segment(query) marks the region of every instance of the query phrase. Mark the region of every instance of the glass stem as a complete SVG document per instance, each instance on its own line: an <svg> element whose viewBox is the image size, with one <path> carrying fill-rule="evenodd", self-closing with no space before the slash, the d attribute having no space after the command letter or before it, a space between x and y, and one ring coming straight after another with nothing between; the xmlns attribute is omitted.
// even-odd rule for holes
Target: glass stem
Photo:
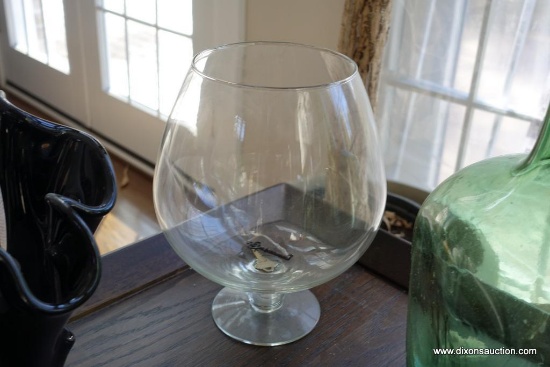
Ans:
<svg viewBox="0 0 550 367"><path fill-rule="evenodd" d="M537 140L533 149L530 154L524 162L518 168L517 174L521 175L528 172L537 167L541 165L550 163L550 105L543 121L543 125Z"/></svg>
<svg viewBox="0 0 550 367"><path fill-rule="evenodd" d="M249 301L251 305L256 311L264 313L268 313L273 312L277 310L282 307L284 297L284 293L254 293L250 292L252 293L247 293Z"/></svg>

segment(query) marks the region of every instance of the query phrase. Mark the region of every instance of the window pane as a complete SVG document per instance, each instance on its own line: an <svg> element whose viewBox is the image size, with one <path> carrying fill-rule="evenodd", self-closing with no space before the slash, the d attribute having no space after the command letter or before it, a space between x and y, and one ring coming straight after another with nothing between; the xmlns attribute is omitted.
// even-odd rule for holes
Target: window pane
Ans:
<svg viewBox="0 0 550 367"><path fill-rule="evenodd" d="M483 111L477 111L473 114L470 134L466 146L467 145L464 162L464 166L466 166L481 160L484 159L488 149L488 145L491 139L494 122L494 114Z"/></svg>
<svg viewBox="0 0 550 367"><path fill-rule="evenodd" d="M63 0L7 0L5 3L8 16L8 30L11 47L39 61L67 74L70 72L66 38Z"/></svg>
<svg viewBox="0 0 550 367"><path fill-rule="evenodd" d="M420 187L434 187L442 178L441 171L444 167L446 172L454 172L460 137L461 126L465 108L437 98L422 94L393 88L393 101L388 102L393 106L379 119L378 124L382 140L387 175L389 179L412 183ZM446 145L451 140L453 144Z"/></svg>
<svg viewBox="0 0 550 367"><path fill-rule="evenodd" d="M481 34L481 28L486 5L486 1L479 1L461 1L465 6L465 8L459 8L459 12L463 12L463 17L454 15L455 22L462 19L463 28L458 51L457 58L455 78L453 85L455 89L465 92L469 92L471 86L475 63L478 51L479 41Z"/></svg>
<svg viewBox="0 0 550 367"><path fill-rule="evenodd" d="M124 0L97 0L98 2L98 6L102 7L105 9L118 13L122 15L124 14Z"/></svg>
<svg viewBox="0 0 550 367"><path fill-rule="evenodd" d="M45 27L46 40L49 59L49 65L57 69L69 73L69 63L65 31L64 10L62 1L54 0L43 0L43 8Z"/></svg>
<svg viewBox="0 0 550 367"><path fill-rule="evenodd" d="M160 111L163 115L168 116L171 110L191 62L193 54L192 42L190 38L163 31L159 31L159 52L160 102Z"/></svg>
<svg viewBox="0 0 550 367"><path fill-rule="evenodd" d="M396 12L402 11L402 15L396 14L389 41L394 51L387 54L386 63L391 70L395 70L398 74L414 80L428 81L444 87L451 88L467 93L470 88L481 25L485 1L440 1L410 0L411 4L407 4L404 11L397 6Z"/></svg>
<svg viewBox="0 0 550 367"><path fill-rule="evenodd" d="M524 47L519 57L514 76L511 81L508 98L509 104L509 108L523 114L539 119L543 118L547 105L549 92L548 87L550 80L544 81L544 76L550 76L550 21L550 1L538 1L533 13L533 19L529 28Z"/></svg>
<svg viewBox="0 0 550 367"><path fill-rule="evenodd" d="M190 36L183 34L192 33L192 0L177 1L161 0L157 3L153 0L140 1L134 0L104 0L103 4L98 0L97 8L104 20L104 40L106 60L108 64L101 67L108 67L108 80L104 88L112 95L127 98L129 103L143 107L145 111L163 118L169 114L189 66L193 55L193 43ZM107 7L120 11L125 5L126 13L119 16L105 11ZM159 10L159 25L155 25L157 6Z"/></svg>
<svg viewBox="0 0 550 367"><path fill-rule="evenodd" d="M15 0L16 1L7 1L5 4L7 13L11 15L7 17L10 45L13 48L25 54L28 54L28 49L26 31L24 17L24 11L23 2Z"/></svg>
<svg viewBox="0 0 550 367"><path fill-rule="evenodd" d="M537 138L540 127L537 123L535 128L533 128L532 123L522 120L509 117L503 117L499 127L498 127L493 138L494 142L492 149L487 156L495 156L518 153L527 153L531 151Z"/></svg>
<svg viewBox="0 0 550 367"><path fill-rule="evenodd" d="M443 114L444 119L442 123L444 124L444 138L439 147L440 155L439 170L432 181L428 183L425 187L434 187L443 181L455 172L460 148L460 142L462 134L464 117L466 112L466 108L460 105L449 103L448 108Z"/></svg>
<svg viewBox="0 0 550 367"><path fill-rule="evenodd" d="M501 107L505 107L510 82L514 75L514 67L524 46L526 33L532 17L532 10L524 12L524 6L534 2L527 0L525 1L499 1L493 2L488 30L489 34L481 71L481 77L478 95L479 98Z"/></svg>
<svg viewBox="0 0 550 367"><path fill-rule="evenodd" d="M141 21L146 22L152 25L156 24L156 7L155 0L126 0L126 15ZM177 1L173 1L173 3L177 3L179 0Z"/></svg>
<svg viewBox="0 0 550 367"><path fill-rule="evenodd" d="M128 74L128 68L126 51L125 32L125 21L123 17L104 12L105 34L108 76L109 80L106 89L112 94L125 97L129 97Z"/></svg>
<svg viewBox="0 0 550 367"><path fill-rule="evenodd" d="M473 114L471 130L467 144L465 162L465 166L489 157L491 157L508 154L525 153L531 150L534 144L537 134L533 134L533 130L530 122L513 118L500 116L493 113L478 110Z"/></svg>
<svg viewBox="0 0 550 367"><path fill-rule="evenodd" d="M452 16L457 11L463 11L462 7L465 2L457 1L453 3L436 1L432 3L433 9L428 8L424 14L424 20L426 21L427 37L421 40L420 44L413 45L416 49L420 48L418 63L414 67L417 71L418 79L430 81L446 87L452 87L455 79L455 74L457 70L458 58L460 47L461 32L463 27L463 18ZM461 79L465 80L469 79L471 75L463 75ZM422 27L423 23L419 22L414 26L418 27Z"/></svg>
<svg viewBox="0 0 550 367"><path fill-rule="evenodd" d="M182 0L175 2L171 0L158 0L158 20L159 26L181 33L188 35L192 35L193 31L192 2L192 0Z"/></svg>
<svg viewBox="0 0 550 367"><path fill-rule="evenodd" d="M25 0L24 5L25 21L27 34L28 50L28 55L35 59L47 64L47 57L46 38L44 25L42 8L40 3L33 0Z"/></svg>
<svg viewBox="0 0 550 367"><path fill-rule="evenodd" d="M148 26L132 21L127 21L128 37L130 85L130 99L154 110L158 110L158 85L157 62L157 55L156 32L154 27Z"/></svg>

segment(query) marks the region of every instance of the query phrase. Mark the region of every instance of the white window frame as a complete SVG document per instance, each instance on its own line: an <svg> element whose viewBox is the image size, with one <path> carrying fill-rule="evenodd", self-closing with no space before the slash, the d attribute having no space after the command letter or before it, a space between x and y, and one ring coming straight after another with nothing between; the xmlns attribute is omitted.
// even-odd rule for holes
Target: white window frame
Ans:
<svg viewBox="0 0 550 367"><path fill-rule="evenodd" d="M387 173L389 177L396 176L401 169L406 153L406 142L414 123L411 112L418 94L433 97L442 101L451 102L465 107L465 111L460 139L459 148L455 165L455 172L464 167L466 154L467 143L471 133L473 116L476 110L494 113L496 117L492 136L494 137L500 126L503 118L509 117L530 123L530 132L538 132L542 125L542 118L537 118L520 113L513 110L479 98L477 91L480 83L481 75L479 71L484 59L493 13L494 0L488 0L488 4L485 8L479 36L479 44L469 91L464 92L435 83L419 79L422 68L423 58L419 59L416 70L416 75L410 78L391 71L396 69L392 61L398 58L399 44L389 44L386 52L384 72L382 74L382 83L404 91L413 92L408 101L406 118L398 146L398 159L392 171ZM522 10L520 24L515 37L514 56L510 63L506 78L505 89L505 95L509 92L510 85L517 68L519 52L525 45L527 32L534 12L536 0L525 0ZM443 141L449 120L442 117L436 133L436 141L432 149L432 157L441 157L443 146ZM425 55L428 39L434 19L434 10L437 0L430 0L428 16L421 42L422 48L419 55ZM392 31L401 34L405 10L401 1L394 1L394 18L392 22ZM465 18L461 17L461 22L449 22L452 28L455 63L452 67L456 67L459 45ZM437 186L441 161L434 159L431 163L426 188ZM387 111L392 98L383 98L386 104L379 106L381 111ZM462 6L462 12L468 5L468 0L457 1L457 6ZM491 139L486 156L490 156L495 139ZM384 126L381 126L381 133L384 137Z"/></svg>

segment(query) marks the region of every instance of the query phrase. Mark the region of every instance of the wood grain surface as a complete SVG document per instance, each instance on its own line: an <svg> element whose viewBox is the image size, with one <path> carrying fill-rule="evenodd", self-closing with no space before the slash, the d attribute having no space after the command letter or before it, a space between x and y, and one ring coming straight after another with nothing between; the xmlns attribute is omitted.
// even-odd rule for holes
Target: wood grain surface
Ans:
<svg viewBox="0 0 550 367"><path fill-rule="evenodd" d="M76 343L67 361L67 366L340 366L405 366L406 293L375 276L357 264L345 273L328 283L313 289L320 302L322 312L319 324L309 335L293 343L278 347L260 347L247 345L230 339L217 329L211 317L211 303L220 286L187 269L126 299L97 311L70 324L70 329L76 334Z"/></svg>
<svg viewBox="0 0 550 367"><path fill-rule="evenodd" d="M153 286L189 268L180 257L175 254L162 233L145 239L130 246L125 247L110 253L102 258L102 275L99 286L90 299L81 307L74 312L71 319L75 320L104 307L129 297L136 293Z"/></svg>

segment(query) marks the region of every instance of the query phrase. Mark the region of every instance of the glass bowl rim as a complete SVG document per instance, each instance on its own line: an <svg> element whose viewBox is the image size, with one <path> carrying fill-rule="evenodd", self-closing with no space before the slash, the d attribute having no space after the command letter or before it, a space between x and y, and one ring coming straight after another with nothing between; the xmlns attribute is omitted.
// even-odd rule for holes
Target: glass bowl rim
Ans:
<svg viewBox="0 0 550 367"><path fill-rule="evenodd" d="M213 48L206 49L198 53L193 57L191 65L191 70L203 78L215 82L231 86L256 89L261 90L306 90L323 88L327 88L335 86L340 86L349 82L359 75L357 63L349 57L339 52L327 48L304 44L291 42L267 41L256 41L250 42L240 42L224 44ZM255 45L292 46L291 47L305 48L331 54L353 66L350 74L346 77L341 79L326 83L298 86L286 87L257 85L247 84L226 80L208 75L203 72L197 67L197 63L206 57L215 52L221 51L229 48L254 46Z"/></svg>

